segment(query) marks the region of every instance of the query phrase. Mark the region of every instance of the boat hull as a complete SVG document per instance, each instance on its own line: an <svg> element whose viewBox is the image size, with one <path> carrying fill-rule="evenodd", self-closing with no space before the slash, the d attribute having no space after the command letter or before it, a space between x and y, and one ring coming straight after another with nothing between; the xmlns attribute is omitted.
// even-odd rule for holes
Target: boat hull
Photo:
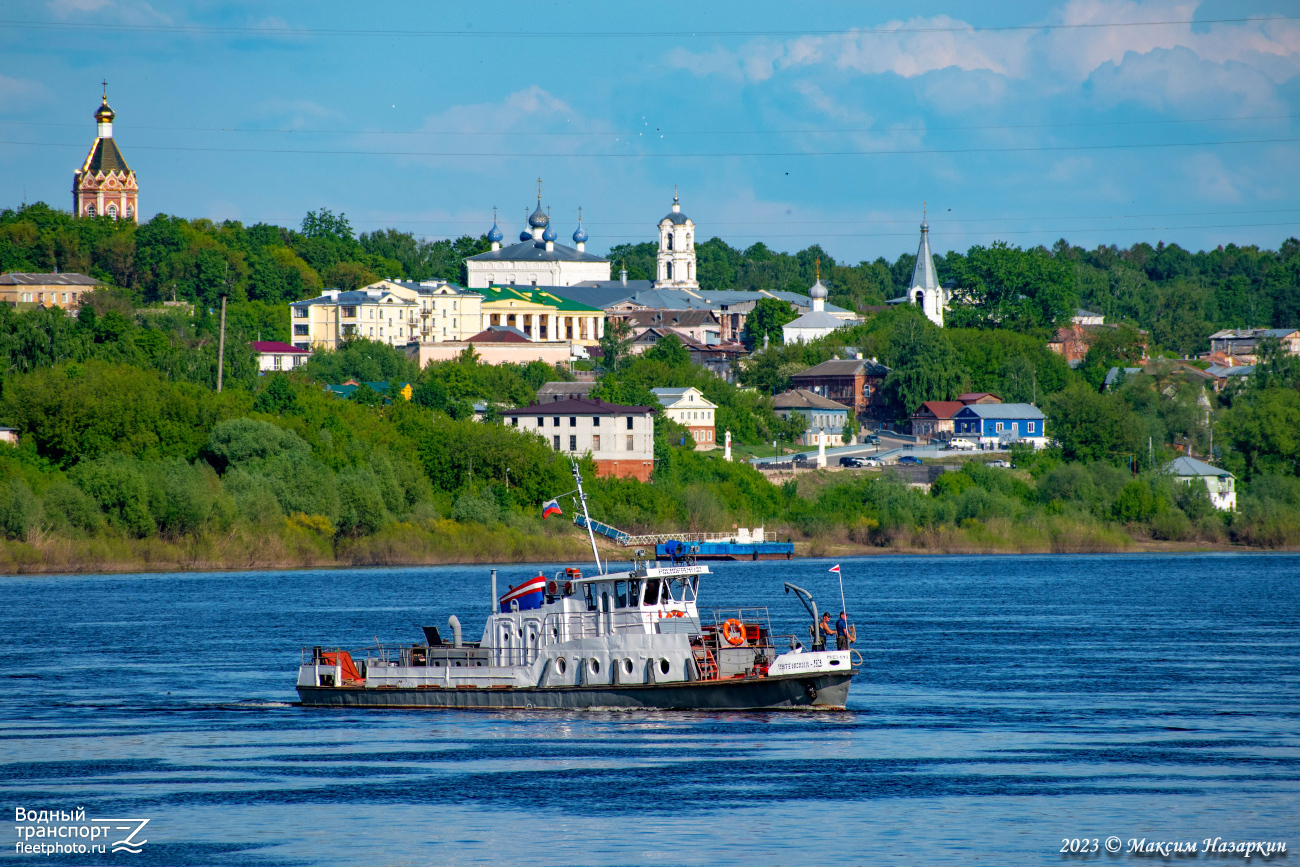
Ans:
<svg viewBox="0 0 1300 867"><path fill-rule="evenodd" d="M310 707L505 710L657 709L678 710L844 710L854 671L775 677L746 678L718 681L691 681L660 684L529 688L387 688L298 686L301 705Z"/></svg>

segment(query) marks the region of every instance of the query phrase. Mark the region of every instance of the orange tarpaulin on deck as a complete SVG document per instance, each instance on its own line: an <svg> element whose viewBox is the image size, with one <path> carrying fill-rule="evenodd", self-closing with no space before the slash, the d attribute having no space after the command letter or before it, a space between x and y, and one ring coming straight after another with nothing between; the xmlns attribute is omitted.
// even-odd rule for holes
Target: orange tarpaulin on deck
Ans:
<svg viewBox="0 0 1300 867"><path fill-rule="evenodd" d="M327 665L341 665L342 681L362 682L364 680L357 670L349 652L340 651L338 652L326 652L321 654L322 661Z"/></svg>

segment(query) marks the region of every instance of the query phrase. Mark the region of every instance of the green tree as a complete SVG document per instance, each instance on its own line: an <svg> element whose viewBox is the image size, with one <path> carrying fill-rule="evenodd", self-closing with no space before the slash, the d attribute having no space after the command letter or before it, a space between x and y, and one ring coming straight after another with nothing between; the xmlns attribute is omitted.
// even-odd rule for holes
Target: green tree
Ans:
<svg viewBox="0 0 1300 867"><path fill-rule="evenodd" d="M782 326L798 317L790 304L775 298L761 298L745 319L744 336L745 343L752 347L761 346L765 336L773 343L783 343Z"/></svg>
<svg viewBox="0 0 1300 867"><path fill-rule="evenodd" d="M1215 427L1216 442L1225 448L1224 463L1238 476L1247 480L1262 474L1296 475L1300 459L1300 394L1291 389L1264 388L1234 402L1233 406L1222 414Z"/></svg>
<svg viewBox="0 0 1300 867"><path fill-rule="evenodd" d="M1074 274L1071 267L1041 247L1026 251L1001 242L996 242L989 247L972 247L965 256L950 263L957 285L956 300L949 314L952 324L959 327L1006 328L1022 331L1050 328L1070 320L1077 303Z"/></svg>
<svg viewBox="0 0 1300 867"><path fill-rule="evenodd" d="M689 352L678 336L671 333L661 338L649 349L644 353L644 357L649 361L662 363L673 368L687 367L692 364Z"/></svg>
<svg viewBox="0 0 1300 867"><path fill-rule="evenodd" d="M384 396L370 387L367 383L361 382L354 390L351 394L348 399L353 402L360 405L373 407L382 406L384 402Z"/></svg>
<svg viewBox="0 0 1300 867"><path fill-rule="evenodd" d="M602 367L608 371L617 371L626 362L633 336L630 324L624 319L607 320L599 344L602 351Z"/></svg>
<svg viewBox="0 0 1300 867"><path fill-rule="evenodd" d="M1089 461L1105 461L1120 460L1124 454L1138 455L1146 450L1146 439L1141 421L1118 396L1098 393L1082 383L1076 383L1046 400L1047 435L1060 442L1066 460Z"/></svg>
<svg viewBox="0 0 1300 867"><path fill-rule="evenodd" d="M891 339L889 356L892 366L883 386L899 417L910 415L924 402L930 400L952 400L966 389L966 379L959 365L957 354L941 331L919 316L912 316L898 328Z"/></svg>

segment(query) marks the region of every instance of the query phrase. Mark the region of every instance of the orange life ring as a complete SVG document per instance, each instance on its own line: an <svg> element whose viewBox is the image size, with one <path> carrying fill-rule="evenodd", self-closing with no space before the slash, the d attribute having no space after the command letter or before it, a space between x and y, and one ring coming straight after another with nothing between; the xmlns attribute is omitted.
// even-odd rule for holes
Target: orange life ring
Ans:
<svg viewBox="0 0 1300 867"><path fill-rule="evenodd" d="M729 618L723 624L721 630L722 637L732 646L738 646L744 643L745 637L745 631L743 623L739 620L734 618Z"/></svg>

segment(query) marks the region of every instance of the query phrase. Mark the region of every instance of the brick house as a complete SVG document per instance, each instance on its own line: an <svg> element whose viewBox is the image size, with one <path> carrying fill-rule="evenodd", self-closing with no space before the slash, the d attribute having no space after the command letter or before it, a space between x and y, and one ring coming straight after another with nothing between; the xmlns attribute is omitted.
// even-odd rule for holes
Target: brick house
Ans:
<svg viewBox="0 0 1300 867"><path fill-rule="evenodd" d="M1115 329L1119 326L1107 324L1083 324L1076 318L1070 325L1059 328L1055 335L1046 345L1047 349L1063 356L1072 368L1083 361L1096 337L1106 329ZM1141 338L1144 358L1148 339L1147 332L1139 329L1134 329Z"/></svg>
<svg viewBox="0 0 1300 867"><path fill-rule="evenodd" d="M663 407L665 416L681 423L689 429L694 440L696 450L708 450L716 447L715 415L717 406L708 400L699 389L692 387L670 388L652 388L651 391Z"/></svg>
<svg viewBox="0 0 1300 867"><path fill-rule="evenodd" d="M623 406L592 399L566 399L506 410L501 413L504 424L538 434L556 451L571 453L575 455L590 454L596 463L598 476L611 476L649 481L654 467L654 408L643 406Z"/></svg>
<svg viewBox="0 0 1300 867"><path fill-rule="evenodd" d="M881 388L890 369L873 359L831 359L792 376L792 386L796 389L805 390L834 401L854 410L858 422L864 430L878 430L886 426L891 420L888 405Z"/></svg>

